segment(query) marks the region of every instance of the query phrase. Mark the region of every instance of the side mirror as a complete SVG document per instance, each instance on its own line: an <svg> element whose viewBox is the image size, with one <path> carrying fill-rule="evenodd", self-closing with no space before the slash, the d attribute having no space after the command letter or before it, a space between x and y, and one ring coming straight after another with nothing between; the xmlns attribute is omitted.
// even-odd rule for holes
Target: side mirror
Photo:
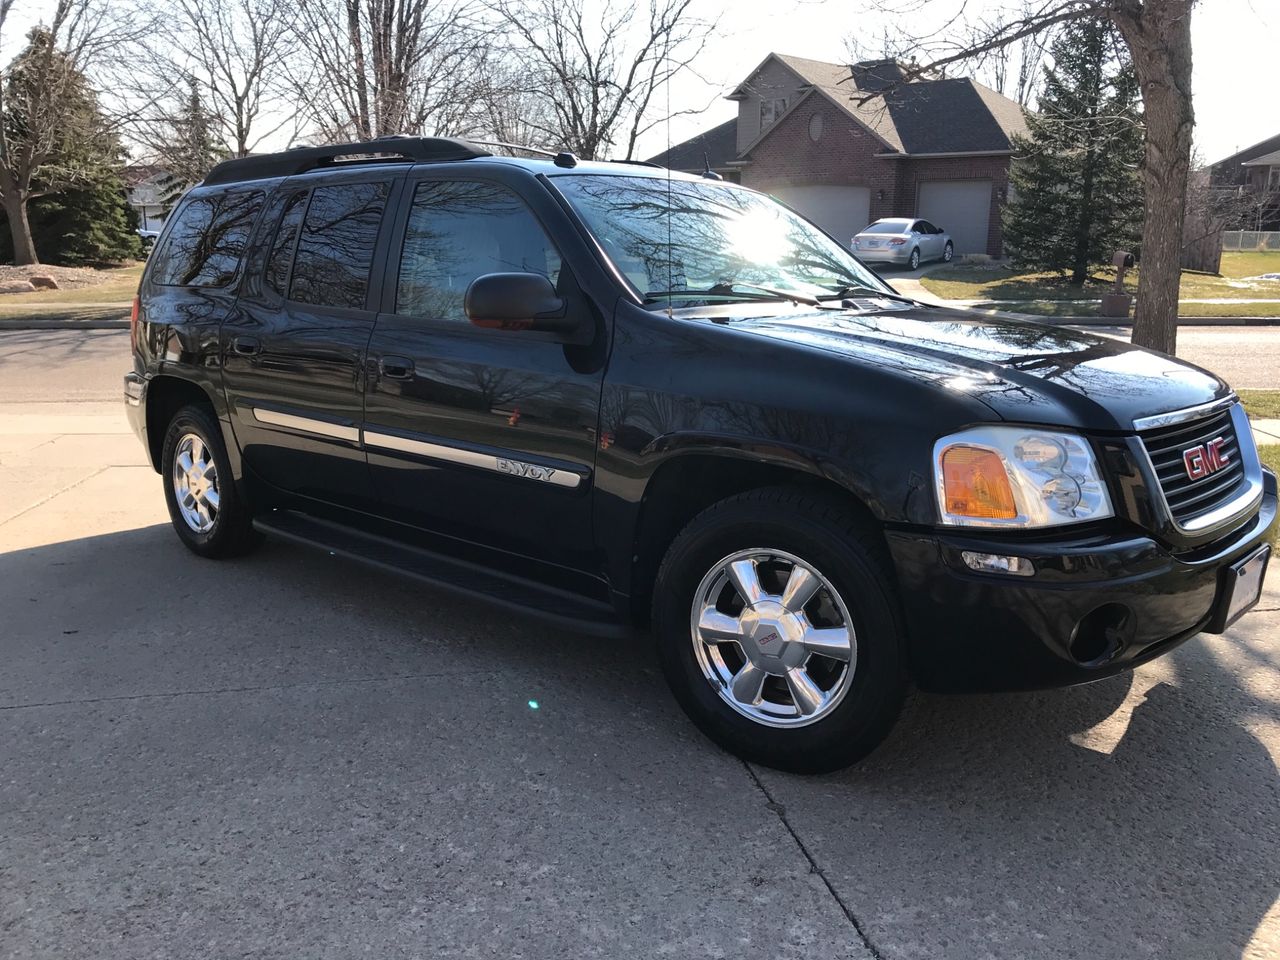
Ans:
<svg viewBox="0 0 1280 960"><path fill-rule="evenodd" d="M548 277L533 273L494 273L479 276L469 285L464 297L464 310L472 325L492 329L569 333L575 328L576 322L568 316L566 302L557 294Z"/></svg>

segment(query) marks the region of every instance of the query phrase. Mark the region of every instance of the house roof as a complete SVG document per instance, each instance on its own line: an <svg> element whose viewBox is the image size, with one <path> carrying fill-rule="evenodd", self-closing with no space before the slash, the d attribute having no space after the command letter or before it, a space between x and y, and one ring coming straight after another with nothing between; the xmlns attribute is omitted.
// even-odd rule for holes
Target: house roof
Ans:
<svg viewBox="0 0 1280 960"><path fill-rule="evenodd" d="M1280 165L1280 148L1272 152L1240 164L1246 167Z"/></svg>
<svg viewBox="0 0 1280 960"><path fill-rule="evenodd" d="M901 76L901 68L890 61L870 61L850 66L779 54L770 55L793 71L805 83L824 92L830 99L883 140L892 151L909 154L989 152L1011 150L1011 137L1027 131L1021 105L969 78L929 79L900 83L893 78ZM865 88L858 87L854 77L860 78Z"/></svg>
<svg viewBox="0 0 1280 960"><path fill-rule="evenodd" d="M702 171L707 164L713 170L726 168L737 156L737 117L730 120L672 147L647 161L673 170Z"/></svg>
<svg viewBox="0 0 1280 960"><path fill-rule="evenodd" d="M1280 133L1252 145L1210 165L1213 169L1218 170L1237 165L1243 166L1248 162L1262 159L1262 155L1270 155L1280 147Z"/></svg>

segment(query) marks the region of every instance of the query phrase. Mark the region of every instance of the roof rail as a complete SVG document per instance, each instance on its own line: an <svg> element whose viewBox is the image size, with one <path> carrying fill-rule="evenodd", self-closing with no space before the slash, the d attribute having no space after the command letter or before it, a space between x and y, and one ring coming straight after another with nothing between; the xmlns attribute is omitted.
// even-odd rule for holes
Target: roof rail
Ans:
<svg viewBox="0 0 1280 960"><path fill-rule="evenodd" d="M526 145L494 140L480 140L470 139L468 143L480 146L497 147L512 150L523 151L544 157L553 158L557 155L556 151Z"/></svg>
<svg viewBox="0 0 1280 960"><path fill-rule="evenodd" d="M204 179L205 186L259 179L291 176L336 163L339 158L366 155L397 157L418 162L437 162L467 160L492 155L471 142L453 138L392 135L369 140L313 147L303 147L272 154L253 155L225 161L215 166Z"/></svg>

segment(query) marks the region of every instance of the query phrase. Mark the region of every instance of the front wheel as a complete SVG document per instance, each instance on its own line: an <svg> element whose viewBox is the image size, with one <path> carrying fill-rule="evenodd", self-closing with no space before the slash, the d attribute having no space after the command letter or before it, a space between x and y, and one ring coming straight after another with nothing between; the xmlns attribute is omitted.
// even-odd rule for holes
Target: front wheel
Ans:
<svg viewBox="0 0 1280 960"><path fill-rule="evenodd" d="M753 491L721 502L698 515L673 543L659 573L654 600L655 633L663 671L678 701L698 727L715 742L742 758L793 772L822 773L849 765L871 751L889 731L899 712L906 686L901 627L888 559L880 534L833 497L784 488Z"/></svg>
<svg viewBox="0 0 1280 960"><path fill-rule="evenodd" d="M953 244L951 242L947 242L944 248L943 257L943 261L948 263L952 261L954 254Z"/></svg>
<svg viewBox="0 0 1280 960"><path fill-rule="evenodd" d="M917 269L920 265L921 260L919 250L914 248L911 252L909 259L909 269L913 271Z"/></svg>

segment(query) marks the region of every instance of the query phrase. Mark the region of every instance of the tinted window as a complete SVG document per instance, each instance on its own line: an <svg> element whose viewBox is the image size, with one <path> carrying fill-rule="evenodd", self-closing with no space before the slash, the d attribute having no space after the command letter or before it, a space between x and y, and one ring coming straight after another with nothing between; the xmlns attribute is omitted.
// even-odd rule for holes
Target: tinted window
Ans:
<svg viewBox="0 0 1280 960"><path fill-rule="evenodd" d="M200 287L222 287L233 280L244 252L251 229L263 202L263 194L255 192L195 198L186 203L177 212L165 244L152 265L150 276L153 282L162 285Z"/></svg>
<svg viewBox="0 0 1280 960"><path fill-rule="evenodd" d="M306 207L307 191L301 191L291 196L286 203L272 246L266 270L266 281L269 287L282 297L286 294L294 249L298 233Z"/></svg>
<svg viewBox="0 0 1280 960"><path fill-rule="evenodd" d="M518 196L503 186L482 182L446 181L420 183L416 190L406 232L399 275L396 312L401 314L464 321L463 300L467 287L477 276L498 272L529 272L543 274L555 284L559 277L560 257L535 218Z"/></svg>
<svg viewBox="0 0 1280 960"><path fill-rule="evenodd" d="M359 183L318 187L312 193L294 260L289 298L302 303L360 309L365 307L368 284L374 249L388 191L387 183Z"/></svg>

